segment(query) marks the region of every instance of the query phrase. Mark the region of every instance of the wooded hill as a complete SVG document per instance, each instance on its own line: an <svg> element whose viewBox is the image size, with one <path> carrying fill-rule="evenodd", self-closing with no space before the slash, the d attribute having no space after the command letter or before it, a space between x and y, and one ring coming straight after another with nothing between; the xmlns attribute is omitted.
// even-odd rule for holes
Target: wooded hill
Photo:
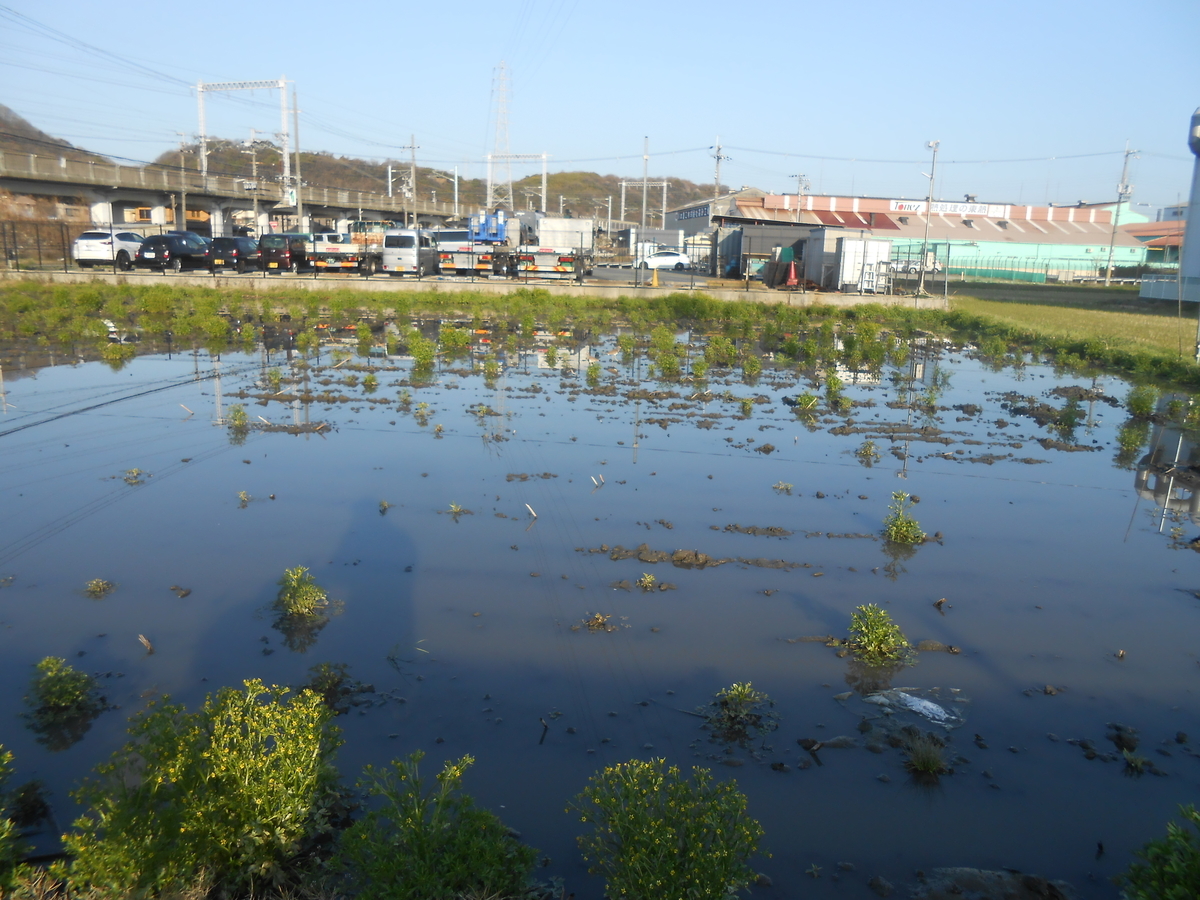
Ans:
<svg viewBox="0 0 1200 900"><path fill-rule="evenodd" d="M105 157L75 147L67 141L55 138L37 128L5 105L0 104L0 150L7 151L29 153L45 156L63 156L73 161L108 161Z"/></svg>

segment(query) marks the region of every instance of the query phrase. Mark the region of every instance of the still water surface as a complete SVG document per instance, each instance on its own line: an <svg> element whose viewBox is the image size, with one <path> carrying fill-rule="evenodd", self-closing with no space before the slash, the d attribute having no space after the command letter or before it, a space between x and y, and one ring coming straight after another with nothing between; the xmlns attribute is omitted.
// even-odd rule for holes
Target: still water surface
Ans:
<svg viewBox="0 0 1200 900"><path fill-rule="evenodd" d="M1040 446L1038 438L1059 437L1003 404L1008 391L1062 408L1053 388L1073 385L1121 400L1129 388L1117 379L1061 378L1041 364L997 371L952 348L917 348L908 364L846 386L853 410L804 423L784 401L809 387L795 372L767 370L755 385L713 377L706 386L653 381L606 338L561 352L553 370L543 348L513 359L493 383L469 357L441 363L428 384L410 384L411 360L357 357L326 347L306 371L279 355L143 354L119 372L99 363L6 369L0 436L0 606L0 741L17 755L18 777L44 779L61 828L75 815L68 790L124 739L125 718L160 693L194 707L213 689L249 678L298 686L317 662L343 663L377 691L344 717L340 768L349 780L363 765L425 749L430 776L443 759L474 755L466 788L544 853L579 898L600 898L602 883L586 875L573 841L579 826L563 809L598 767L640 756L710 766L745 790L772 856L754 863L775 881L754 896L860 897L875 873L898 884L937 866L1013 867L1071 881L1085 897L1116 897L1108 881L1183 803L1197 800L1200 766L1197 563L1194 522L1135 491L1135 471L1114 464L1124 411L1103 400L1083 401L1071 451ZM862 603L884 605L912 641L935 640L962 652L925 652L891 684L940 694L966 722L948 734L955 772L931 786L911 782L898 749L868 752L858 723L881 712L848 691L849 661L803 636L846 634L851 612ZM104 713L70 749L50 753L20 719L32 664L51 654L98 675L119 711ZM692 710L735 681L749 681L776 700L781 726L760 758L707 743ZM283 569L306 565L338 605L325 626L305 637L280 633L269 610ZM1071 739L1090 739L1102 755L1116 752L1104 736L1111 721L1139 729L1142 753L1166 774L1125 777L1121 761L1088 760ZM878 538L893 490L920 496L913 512L935 540L904 554ZM733 562L689 570L588 550L644 544L655 550L691 549ZM832 434L848 417L854 426L917 425L950 442L889 440L880 430ZM853 736L858 747L822 751L817 767L795 741ZM941 382L936 414L904 406L906 377L919 393ZM225 423L230 403L243 403L253 426L241 442ZM676 589L649 592L612 586L646 573ZM88 599L82 588L93 577L118 585L104 600ZM790 537L755 536L725 529L729 525L785 528ZM853 453L872 438L882 457L869 467ZM282 369L282 400L269 400L269 367ZM1159 428L1150 439L1174 452L1179 433ZM581 623L599 612L616 630L591 632ZM600 388L590 391L583 372L600 361ZM364 392L365 366L375 366L379 389ZM776 569L737 561L763 559L798 565ZM325 401L290 401L305 386Z"/></svg>

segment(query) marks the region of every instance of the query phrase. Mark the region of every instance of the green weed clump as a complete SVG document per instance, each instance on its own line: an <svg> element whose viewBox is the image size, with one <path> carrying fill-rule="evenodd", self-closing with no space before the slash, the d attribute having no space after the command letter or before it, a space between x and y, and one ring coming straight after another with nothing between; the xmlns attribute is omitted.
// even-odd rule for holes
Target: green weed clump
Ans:
<svg viewBox="0 0 1200 900"><path fill-rule="evenodd" d="M742 365L743 375L746 380L751 381L758 377L761 373L762 369L762 360L757 354L749 354L742 360Z"/></svg>
<svg viewBox="0 0 1200 900"><path fill-rule="evenodd" d="M583 823L591 823L594 830L577 838L590 872L606 878L606 896L617 898L677 897L686 898L730 898L744 889L755 877L746 861L756 853L763 831L759 823L746 814L747 801L734 782L715 783L710 770L694 766L690 778L661 759L648 761L633 760L612 766L594 775L568 811L577 810Z"/></svg>
<svg viewBox="0 0 1200 900"><path fill-rule="evenodd" d="M869 468L879 461L881 456L874 441L870 440L865 440L855 451L855 456L863 466Z"/></svg>
<svg viewBox="0 0 1200 900"><path fill-rule="evenodd" d="M443 350L454 353L467 349L470 345L472 335L469 330L448 325L443 323L439 328L439 341Z"/></svg>
<svg viewBox="0 0 1200 900"><path fill-rule="evenodd" d="M867 604L857 607L851 618L849 646L859 658L870 665L883 666L907 660L911 651L911 646L900 628L895 624L887 611L874 604Z"/></svg>
<svg viewBox="0 0 1200 900"><path fill-rule="evenodd" d="M0 891L7 892L14 884L24 849L23 844L19 837L17 825L13 820L9 801L8 782L12 774L13 755L0 744Z"/></svg>
<svg viewBox="0 0 1200 900"><path fill-rule="evenodd" d="M314 578L304 566L285 570L279 582L280 588L275 605L276 610L288 617L306 617L315 616L328 606L327 594L316 582Z"/></svg>
<svg viewBox="0 0 1200 900"><path fill-rule="evenodd" d="M893 492L892 497L892 502L889 507L889 513L884 520L884 536L889 541L902 544L915 544L924 543L925 535L916 519L908 511L913 502L910 496L904 492Z"/></svg>
<svg viewBox="0 0 1200 900"><path fill-rule="evenodd" d="M736 347L730 339L722 336L714 336L709 341L704 350L704 357L710 366L731 366L737 357Z"/></svg>
<svg viewBox="0 0 1200 900"><path fill-rule="evenodd" d="M750 682L735 684L718 692L710 703L698 709L697 713L705 718L705 728L711 732L711 741L746 747L756 739L764 746L767 736L778 728L778 715L773 712L774 702L764 693L754 690Z"/></svg>
<svg viewBox="0 0 1200 900"><path fill-rule="evenodd" d="M1138 385L1131 388L1126 398L1125 405L1131 416L1138 418L1147 419L1154 415L1159 398L1159 390L1152 385Z"/></svg>
<svg viewBox="0 0 1200 900"><path fill-rule="evenodd" d="M234 404L229 407L227 415L227 421L230 428L234 430L243 430L247 428L249 423L248 415L244 407L240 404Z"/></svg>
<svg viewBox="0 0 1200 900"><path fill-rule="evenodd" d="M1126 900L1193 900L1200 892L1200 849L1194 829L1200 829L1200 815L1195 806L1190 804L1179 808L1185 823L1168 822L1166 837L1151 841L1134 854L1140 859L1115 879L1123 887L1122 896Z"/></svg>
<svg viewBox="0 0 1200 900"><path fill-rule="evenodd" d="M79 895L111 898L164 896L169 894L249 896L299 883L313 868L319 847L344 813L332 758L340 741L330 713L317 695L307 691L287 698L287 690L251 680L240 690L228 687L209 696L200 710L189 714L181 705L153 705L132 721L129 740L72 795L86 810L63 840L72 862L60 864L57 871Z"/></svg>
<svg viewBox="0 0 1200 900"><path fill-rule="evenodd" d="M477 807L471 797L461 792L462 777L474 760L468 755L455 762L447 762L428 791L419 776L418 764L425 754L417 750L407 759L394 759L388 768L366 767L360 786L375 803L341 838L338 855L360 900L456 900L461 897L514 898L527 896L537 851L520 843L494 813Z"/></svg>
<svg viewBox="0 0 1200 900"><path fill-rule="evenodd" d="M934 734L918 733L909 736L905 743L906 755L905 766L908 771L917 776L935 777L948 771L943 751L944 742Z"/></svg>
<svg viewBox="0 0 1200 900"><path fill-rule="evenodd" d="M84 590L85 594L92 599L102 599L114 590L116 585L110 581L98 578L89 580L86 584Z"/></svg>
<svg viewBox="0 0 1200 900"><path fill-rule="evenodd" d="M85 713L104 708L104 699L99 694L98 686L94 677L71 667L64 659L56 657L45 657L36 666L36 674L31 682L29 694L25 698L26 702L35 712L72 713Z"/></svg>
<svg viewBox="0 0 1200 900"><path fill-rule="evenodd" d="M424 337L415 327L409 331L406 339L410 354L414 361L415 368L419 370L428 370L432 367L436 357L436 343Z"/></svg>

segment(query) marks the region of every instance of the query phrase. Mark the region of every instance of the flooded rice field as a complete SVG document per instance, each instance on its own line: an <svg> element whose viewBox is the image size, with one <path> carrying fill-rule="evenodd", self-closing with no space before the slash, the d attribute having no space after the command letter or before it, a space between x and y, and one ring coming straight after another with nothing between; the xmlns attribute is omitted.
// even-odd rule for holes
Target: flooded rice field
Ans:
<svg viewBox="0 0 1200 900"><path fill-rule="evenodd" d="M604 764L656 756L735 779L766 832L755 867L773 880L753 896L865 897L874 875L900 886L936 866L1010 867L1071 882L1082 897L1116 897L1110 878L1196 793L1200 777L1198 570L1191 437L1162 420L1129 427L1123 381L1063 375L1029 358L1003 366L931 339L910 342L878 369L807 371L766 365L756 378L714 365L703 379L666 379L641 347L615 335L544 335L523 350L494 354L485 329L462 352L415 372L413 358L334 338L308 356L278 348L221 354L146 346L123 367L14 351L5 356L0 441L0 743L15 753L18 777L44 780L60 831L77 813L68 791L125 740L126 718L163 693L194 708L210 691L251 678L298 687L320 662L345 665L343 776L423 748L429 773L445 759L475 756L464 787L543 853L577 898L600 898L603 882L587 875L574 841L582 826L564 807ZM22 717L33 665L49 655L99 676L112 709L65 733ZM736 682L750 682L774 701L780 725L761 748L714 744L693 711ZM908 667L869 671L838 646L858 605L883 607L918 649ZM334 603L317 619L297 626L272 610L283 570L306 566ZM897 734L904 725L941 735L951 773L920 782L907 773ZM881 527L897 490L908 493L927 542L912 547L883 540Z"/></svg>

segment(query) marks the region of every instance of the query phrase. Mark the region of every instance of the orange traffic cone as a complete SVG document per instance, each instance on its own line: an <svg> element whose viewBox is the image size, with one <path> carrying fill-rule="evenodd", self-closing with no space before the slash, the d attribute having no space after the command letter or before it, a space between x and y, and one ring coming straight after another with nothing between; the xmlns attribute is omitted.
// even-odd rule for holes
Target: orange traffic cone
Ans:
<svg viewBox="0 0 1200 900"><path fill-rule="evenodd" d="M652 270L652 276L651 287L659 287L659 270L656 268Z"/></svg>
<svg viewBox="0 0 1200 900"><path fill-rule="evenodd" d="M788 287L793 287L798 286L798 280L795 262L793 259L789 263L785 285Z"/></svg>

